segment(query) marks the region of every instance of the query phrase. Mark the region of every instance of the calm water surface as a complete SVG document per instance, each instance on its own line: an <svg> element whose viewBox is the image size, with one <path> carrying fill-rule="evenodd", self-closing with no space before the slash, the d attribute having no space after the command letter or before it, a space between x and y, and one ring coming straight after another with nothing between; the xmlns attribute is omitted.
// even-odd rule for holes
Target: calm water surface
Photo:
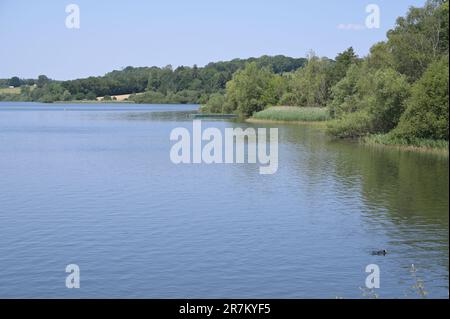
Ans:
<svg viewBox="0 0 450 319"><path fill-rule="evenodd" d="M307 126L279 125L279 169L275 175L260 175L256 164L218 165L175 165L169 160L171 130L176 127L192 128L189 114L198 106L156 105L52 105L17 103L0 103L0 297L170 297L216 297L353 298L364 297L359 287L364 287L366 264L378 264L381 271L380 297L418 297L412 288L416 281L410 272L411 263L417 268L417 277L423 280L430 297L448 298L449 262L448 250L449 166L448 157L363 146L353 143L329 140L320 130ZM65 289L65 266L73 262L81 267L81 289ZM203 127L252 126L247 124L222 121L203 121ZM387 256L371 256L373 249L388 249Z"/></svg>

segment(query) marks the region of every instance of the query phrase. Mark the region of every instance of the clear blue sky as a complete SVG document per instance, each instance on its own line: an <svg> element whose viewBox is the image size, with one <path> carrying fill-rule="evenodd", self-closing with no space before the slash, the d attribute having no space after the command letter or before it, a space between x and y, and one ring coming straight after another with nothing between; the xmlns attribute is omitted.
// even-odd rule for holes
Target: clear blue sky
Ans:
<svg viewBox="0 0 450 319"><path fill-rule="evenodd" d="M394 25L396 17L405 14L410 6L422 6L425 0L347 0L343 1L333 0L226 0L159 0L129 0L125 1L99 0L44 0L40 1L0 0L0 79L17 75L22 78L35 78L41 73L55 79L71 79L93 75L101 75L112 70L128 66L203 65L209 62L254 56L282 54L295 57L304 57L311 49L321 56L332 57L352 45L359 55L365 55L373 43L385 39L386 31ZM379 5L381 12L381 29L338 28L339 24L350 25L363 25L367 14L364 8L371 3ZM65 8L70 2L80 6L81 29L68 29L65 25L66 15Z"/></svg>

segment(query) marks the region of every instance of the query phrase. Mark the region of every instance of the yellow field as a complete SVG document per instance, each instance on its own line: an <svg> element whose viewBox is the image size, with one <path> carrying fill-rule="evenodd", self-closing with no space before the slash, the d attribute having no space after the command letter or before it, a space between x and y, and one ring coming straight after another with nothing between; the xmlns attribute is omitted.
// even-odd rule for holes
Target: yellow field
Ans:
<svg viewBox="0 0 450 319"><path fill-rule="evenodd" d="M0 94L20 94L20 87L16 87L14 88L0 88Z"/></svg>
<svg viewBox="0 0 450 319"><path fill-rule="evenodd" d="M128 99L131 94L124 94L122 95L117 95L111 96L112 99L116 98L115 102L116 101L123 101L127 99ZM98 97L96 99L99 101L101 101L105 98L103 97ZM136 93L136 95L139 95L143 93L141 93Z"/></svg>
<svg viewBox="0 0 450 319"><path fill-rule="evenodd" d="M115 97L117 101L123 101L128 98L131 94L126 94L122 95L118 95L112 96L110 97L114 99L114 97ZM98 102L103 100L103 97L97 97Z"/></svg>

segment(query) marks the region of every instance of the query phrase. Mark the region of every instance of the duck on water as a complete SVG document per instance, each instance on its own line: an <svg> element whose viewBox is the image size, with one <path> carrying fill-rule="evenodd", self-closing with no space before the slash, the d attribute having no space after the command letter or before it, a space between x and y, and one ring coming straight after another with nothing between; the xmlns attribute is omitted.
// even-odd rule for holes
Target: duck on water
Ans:
<svg viewBox="0 0 450 319"><path fill-rule="evenodd" d="M377 256L385 256L387 254L387 250L383 249L383 250L372 251L372 255Z"/></svg>

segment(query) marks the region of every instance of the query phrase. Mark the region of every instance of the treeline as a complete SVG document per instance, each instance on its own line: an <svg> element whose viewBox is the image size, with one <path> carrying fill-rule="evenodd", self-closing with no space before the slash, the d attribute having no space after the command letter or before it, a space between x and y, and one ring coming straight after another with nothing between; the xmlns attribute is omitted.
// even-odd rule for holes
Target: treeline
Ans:
<svg viewBox="0 0 450 319"><path fill-rule="evenodd" d="M170 65L162 68L156 67L128 67L122 70L108 73L104 76L66 81L53 81L42 75L36 80L22 80L16 77L6 80L0 80L0 87L14 86L22 88L20 94L0 94L0 100L15 100L47 102L77 100L94 100L98 97L126 94L133 94L130 99L138 103L202 103L208 100L210 94L224 91L226 84L237 70L244 68L247 63L255 63L260 68L267 68L276 74L293 71L305 65L307 59L303 58L296 59L279 55L281 56L263 56L259 58L240 59L224 62L211 63L203 67L189 67L181 66L174 69ZM144 93L138 95L132 93Z"/></svg>
<svg viewBox="0 0 450 319"><path fill-rule="evenodd" d="M37 80L33 79L20 79L19 77L15 76L9 79L0 79L0 88L5 88L10 86L15 87L19 87L25 85L31 86L35 84L36 84Z"/></svg>
<svg viewBox="0 0 450 319"><path fill-rule="evenodd" d="M335 119L328 128L333 135L344 137L352 137L373 134L388 134L389 138L420 139L441 139L448 140L449 132L449 93L448 89L449 79L449 12L448 1L430 0L421 8L411 8L406 16L398 18L394 29L388 32L386 41L373 46L368 57L352 65L347 72L346 76L331 89L332 100L328 105L329 111Z"/></svg>
<svg viewBox="0 0 450 319"><path fill-rule="evenodd" d="M405 17L398 17L395 28L387 32L387 41L378 43L372 47L368 56L359 59L351 47L333 60L310 54L306 66L293 72L276 74L268 68L262 68L254 63L249 63L245 69L237 71L228 83L224 94L217 93L212 95L202 110L206 112L235 112L247 117L269 106L278 105L327 107L332 120L327 127L331 134L338 137L359 137L371 134L388 134L388 138L419 139L439 139L448 140L449 94L449 53L448 49L449 19L448 1L438 0L430 0L421 8L411 8Z"/></svg>
<svg viewBox="0 0 450 319"><path fill-rule="evenodd" d="M292 106L325 107L331 100L331 88L346 76L347 70L355 63L360 60L356 55L352 47L339 54L334 60L326 58L319 58L312 51L309 55L305 66L294 71L277 74L267 67L260 67L255 63L250 63L243 69L236 72L226 86L224 94L218 93L212 94L206 105L201 109L205 112L213 112L237 113L246 117L269 106L278 105Z"/></svg>

